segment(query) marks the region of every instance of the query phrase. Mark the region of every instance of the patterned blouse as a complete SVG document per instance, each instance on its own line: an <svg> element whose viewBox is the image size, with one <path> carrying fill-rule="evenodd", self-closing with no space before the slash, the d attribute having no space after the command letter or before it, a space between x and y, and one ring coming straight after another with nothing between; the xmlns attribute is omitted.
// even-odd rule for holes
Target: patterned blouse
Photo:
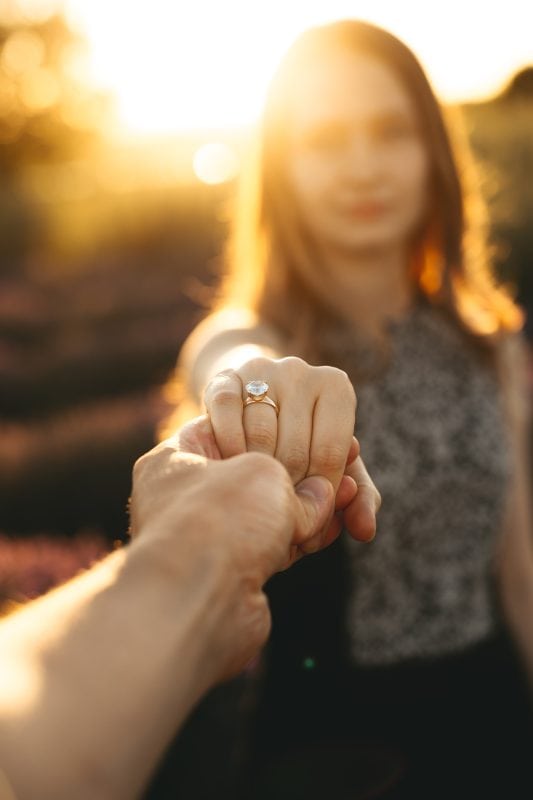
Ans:
<svg viewBox="0 0 533 800"><path fill-rule="evenodd" d="M462 649L490 635L496 624L492 579L494 554L503 519L503 511L510 474L510 463L502 403L495 372L489 364L484 364L447 317L427 305L420 305L406 318L391 324L391 360L383 375L358 387L357 430L362 456L382 496L376 539L370 544L357 543L346 536L350 569L353 577L348 606L348 631L352 659L360 665L390 664L410 658L439 656Z"/></svg>

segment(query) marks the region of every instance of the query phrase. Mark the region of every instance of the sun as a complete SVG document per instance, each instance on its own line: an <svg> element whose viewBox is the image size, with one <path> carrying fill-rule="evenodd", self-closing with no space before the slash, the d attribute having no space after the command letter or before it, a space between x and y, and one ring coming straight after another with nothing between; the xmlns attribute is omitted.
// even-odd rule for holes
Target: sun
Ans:
<svg viewBox="0 0 533 800"><path fill-rule="evenodd" d="M68 19L87 36L91 49L90 80L110 89L115 94L119 116L125 128L140 132L177 131L226 127L238 128L249 123L259 112L267 83L275 63L298 27L287 18L281 28L276 18L260 13L254 3L198 1L190 4L154 0L150 3L88 3L83 0L65 0Z"/></svg>

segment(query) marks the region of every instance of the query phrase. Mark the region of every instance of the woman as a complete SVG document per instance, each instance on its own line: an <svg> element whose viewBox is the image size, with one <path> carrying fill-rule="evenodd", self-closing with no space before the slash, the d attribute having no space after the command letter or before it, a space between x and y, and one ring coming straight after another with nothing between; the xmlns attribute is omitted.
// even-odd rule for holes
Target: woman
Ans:
<svg viewBox="0 0 533 800"><path fill-rule="evenodd" d="M227 254L228 272L212 312L192 333L181 352L176 379L178 415L188 416L205 404L224 457L249 449L271 452L286 465L294 481L320 471L338 487L352 432L344 411L341 369L347 373L358 393L357 432L362 454L383 498L376 539L365 545L347 537L270 582L274 632L262 664L252 714L248 797L376 797L533 797L528 754L533 743L529 692L533 674L533 564L526 425L528 415L521 311L490 273L479 201L467 186L468 166L451 138L432 88L412 52L388 32L361 21L343 21L308 30L290 48L272 81ZM243 404L249 380L265 380L275 408L265 402ZM357 480L356 461L344 470ZM354 523L346 512L344 523L349 532Z"/></svg>

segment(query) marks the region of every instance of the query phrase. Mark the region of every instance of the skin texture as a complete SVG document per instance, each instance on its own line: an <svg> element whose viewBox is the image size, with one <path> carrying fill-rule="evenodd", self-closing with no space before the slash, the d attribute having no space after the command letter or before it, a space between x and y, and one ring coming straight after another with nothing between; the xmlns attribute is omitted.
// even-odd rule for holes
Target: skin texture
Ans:
<svg viewBox="0 0 533 800"><path fill-rule="evenodd" d="M259 652L269 635L271 620L263 585L272 574L291 565L312 540L314 549L327 545L336 504L334 488L325 476L309 476L295 486L282 463L263 453L245 453L223 461L207 416L198 417L137 461L134 469L130 510L132 543L108 556L90 570L7 617L0 626L0 792L11 793L19 800L130 800L141 793L165 748L200 697L214 685L240 672ZM337 507L354 505L357 491L353 481L345 481L337 494ZM355 457L357 446L350 446L351 457Z"/></svg>

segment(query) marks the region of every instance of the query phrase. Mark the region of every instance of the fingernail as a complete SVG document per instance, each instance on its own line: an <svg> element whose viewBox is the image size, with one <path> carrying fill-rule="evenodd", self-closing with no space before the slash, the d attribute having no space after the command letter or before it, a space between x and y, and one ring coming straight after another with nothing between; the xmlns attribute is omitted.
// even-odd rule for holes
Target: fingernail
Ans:
<svg viewBox="0 0 533 800"><path fill-rule="evenodd" d="M312 476L307 478L306 478L297 485L295 490L297 494L302 494L311 498L318 503L323 503L329 501L332 496L332 487L330 483L327 479L320 476Z"/></svg>

